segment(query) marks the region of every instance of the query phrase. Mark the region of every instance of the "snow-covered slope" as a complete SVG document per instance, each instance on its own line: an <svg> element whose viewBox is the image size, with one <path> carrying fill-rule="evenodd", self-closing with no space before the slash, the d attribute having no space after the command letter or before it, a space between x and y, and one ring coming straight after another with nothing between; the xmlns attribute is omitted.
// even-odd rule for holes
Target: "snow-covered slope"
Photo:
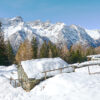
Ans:
<svg viewBox="0 0 100 100"><path fill-rule="evenodd" d="M96 40L100 39L100 30L86 30L87 33L95 40Z"/></svg>
<svg viewBox="0 0 100 100"><path fill-rule="evenodd" d="M3 67L0 67L0 71L2 74L2 75L0 75L0 100L99 100L100 98L100 74L90 75L88 73L88 69L87 67L78 69L76 69L76 72L70 73L65 73L57 75L54 77L48 79L42 82L34 88L29 92L25 92L21 87L15 88L11 86L7 77L5 77L4 78L5 73L12 72L12 69L7 72L6 69L11 69L9 68L4 68L6 70L4 71L2 72L2 70ZM91 69L95 69L95 66L91 66ZM98 68L100 69L99 66ZM9 77L9 74L8 75Z"/></svg>
<svg viewBox="0 0 100 100"><path fill-rule="evenodd" d="M8 79L11 77L14 79L17 79L18 78L17 73L17 66L16 65L12 65L8 67L6 66L0 66L0 76L1 76Z"/></svg>
<svg viewBox="0 0 100 100"><path fill-rule="evenodd" d="M34 37L36 37L39 43L42 44L44 40L49 40L53 43L59 45L59 46L66 45L69 47L74 44L81 43L83 45L89 46L87 45L95 46L99 45L100 42L97 37L100 37L100 36L97 31L93 31L91 32L79 26L75 25L67 26L67 25L63 23L59 23L53 24L48 21L46 22L42 22L39 20L31 22L24 22L22 18L20 17L16 17L14 18L8 19L0 18L0 20L2 23L2 27L5 34L5 40L9 39L11 43L14 50L17 51L18 48L21 42L23 42L27 37L30 41L34 35ZM95 34L96 38L96 41L93 35L90 34Z"/></svg>
<svg viewBox="0 0 100 100"><path fill-rule="evenodd" d="M43 36L41 37L46 37L51 41L56 44L62 45L66 45L65 44L69 47L74 44L79 43L81 43L83 45L89 45L96 46L95 42L87 33L84 28L82 28L79 26L75 25L67 26L66 24L62 23L51 24L50 22L46 22L44 23L40 21L36 21L38 22L33 22L29 23L29 25L31 28L36 30L35 32L39 35Z"/></svg>

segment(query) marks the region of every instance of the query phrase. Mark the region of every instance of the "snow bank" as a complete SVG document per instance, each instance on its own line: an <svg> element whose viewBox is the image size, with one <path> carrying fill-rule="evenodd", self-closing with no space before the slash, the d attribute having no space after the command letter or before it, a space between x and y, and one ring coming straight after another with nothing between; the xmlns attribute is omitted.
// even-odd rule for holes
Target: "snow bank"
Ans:
<svg viewBox="0 0 100 100"><path fill-rule="evenodd" d="M38 86L35 87L31 92L37 96L40 96L41 98L41 100L43 99L44 100L99 100L100 96L99 94L100 94L99 90L100 88L100 75L97 75L91 76L87 74L83 73L78 72L80 73L69 73L69 74L67 73L61 74L49 79L42 83ZM85 71L88 69L84 69Z"/></svg>
<svg viewBox="0 0 100 100"><path fill-rule="evenodd" d="M8 67L0 66L0 100L99 100L100 98L100 74L90 75L88 74L87 67L76 69L76 72L72 73L65 73L57 75L54 77L48 79L42 82L34 88L29 92L25 92L21 87L15 88L11 86L7 77L5 77L1 76L6 74L9 76L8 72L11 72L16 69L15 68L14 66ZM92 66L91 68L93 68ZM2 75L1 74L2 72Z"/></svg>
<svg viewBox="0 0 100 100"><path fill-rule="evenodd" d="M98 61L88 61L81 63L76 66L81 67L82 67L94 65L100 65L100 60L96 60Z"/></svg>
<svg viewBox="0 0 100 100"><path fill-rule="evenodd" d="M68 67L68 68L64 69L63 72L72 72L73 70L73 68L67 66L69 65L66 63L66 62L60 58L44 58L40 59L36 59L24 61L21 62L21 64L24 70L28 76L28 78L39 78L44 77L44 73L41 72L52 70L61 68ZM48 71L47 76L52 76L57 74L61 72L58 70L55 71L49 72Z"/></svg>
<svg viewBox="0 0 100 100"><path fill-rule="evenodd" d="M17 66L16 65L12 65L10 66L6 67L8 66L0 66L0 76L1 76L5 77L9 79L11 76L13 79L17 79L18 78L17 71Z"/></svg>

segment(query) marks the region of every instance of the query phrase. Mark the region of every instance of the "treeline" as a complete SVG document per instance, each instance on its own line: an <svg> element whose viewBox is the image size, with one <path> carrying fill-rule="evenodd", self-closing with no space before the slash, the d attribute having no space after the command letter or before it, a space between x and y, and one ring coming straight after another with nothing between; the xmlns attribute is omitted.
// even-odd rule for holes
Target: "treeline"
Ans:
<svg viewBox="0 0 100 100"><path fill-rule="evenodd" d="M69 63L73 63L82 62L87 60L86 56L88 55L95 54L97 53L95 49L93 47L85 48L79 44L77 45L73 45L69 50L65 44L64 46L60 48L56 45L49 41L50 42L44 41L44 43L40 46L39 47L38 42L36 38L34 36L32 40L33 41L29 41L27 38L23 43L21 43L18 50L16 54L15 55L11 46L10 41L6 41L5 43L4 38L4 37L3 33L1 29L1 23L0 26L0 65L10 65L14 63L20 63L22 61L34 59L41 58L49 58L60 57Z"/></svg>
<svg viewBox="0 0 100 100"><path fill-rule="evenodd" d="M33 59L42 58L48 58L59 57L59 53L60 55L59 51L60 52L58 47L50 42L51 41L47 42L45 40L41 47L38 46L38 42L37 42L36 38L33 37L32 41L31 42L27 39L21 44L19 48L17 54L16 52L16 57L15 58L17 63L19 63L21 61Z"/></svg>
<svg viewBox="0 0 100 100"><path fill-rule="evenodd" d="M11 65L15 60L15 56L10 43L9 41L6 41L6 44L4 40L4 35L1 28L1 22L0 24L0 65Z"/></svg>
<svg viewBox="0 0 100 100"><path fill-rule="evenodd" d="M84 48L84 46L79 45L81 44L74 45L68 50L67 46L65 45L61 48L60 48L56 45L50 42L51 41L47 42L45 40L41 47L38 46L38 42L37 42L36 38L33 37L32 41L30 42L29 40L25 40L20 46L17 53L16 54L16 58L15 56L17 63L18 63L22 61L27 60L41 58L49 58L60 57L69 63L73 63L82 62L87 60L87 56L86 58L87 55L96 54L95 49L92 47Z"/></svg>
<svg viewBox="0 0 100 100"><path fill-rule="evenodd" d="M73 45L67 53L65 57L65 59L67 62L72 64L73 63L79 63L85 61L87 61L87 55L89 55L98 54L95 52L95 48L91 47L86 48L80 44L76 44L78 45Z"/></svg>

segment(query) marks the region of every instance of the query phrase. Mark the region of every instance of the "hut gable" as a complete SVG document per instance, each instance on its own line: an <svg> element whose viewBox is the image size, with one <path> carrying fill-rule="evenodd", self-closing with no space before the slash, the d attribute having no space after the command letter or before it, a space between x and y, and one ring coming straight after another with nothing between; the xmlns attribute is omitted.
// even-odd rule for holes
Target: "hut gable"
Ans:
<svg viewBox="0 0 100 100"><path fill-rule="evenodd" d="M21 65L19 65L18 68L18 79L24 81L28 81L28 77Z"/></svg>

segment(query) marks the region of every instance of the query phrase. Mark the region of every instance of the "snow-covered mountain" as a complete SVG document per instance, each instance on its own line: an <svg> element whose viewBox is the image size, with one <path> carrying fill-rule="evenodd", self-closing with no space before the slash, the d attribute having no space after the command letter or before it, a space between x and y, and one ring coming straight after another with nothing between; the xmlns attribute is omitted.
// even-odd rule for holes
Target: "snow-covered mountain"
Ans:
<svg viewBox="0 0 100 100"><path fill-rule="evenodd" d="M86 28L86 31L90 37L94 39L96 42L96 46L100 46L100 30L87 30Z"/></svg>
<svg viewBox="0 0 100 100"><path fill-rule="evenodd" d="M96 40L100 39L100 30L86 30L87 33L95 40Z"/></svg>
<svg viewBox="0 0 100 100"><path fill-rule="evenodd" d="M100 32L99 30L93 31L95 30L91 31L93 30L90 31L83 28L79 26L75 25L67 26L67 25L63 23L59 23L53 24L48 21L46 22L42 22L39 20L31 22L24 22L22 18L18 16L18 17L11 18L7 19L3 18L0 18L0 20L2 23L2 28L4 32L5 38L5 40L9 39L14 50L16 51L18 48L21 42L23 42L27 37L30 41L31 40L33 36L37 38L39 44L43 43L44 40L49 40L53 43L59 45L59 46L66 45L69 47L74 44L81 43L82 45L86 45L86 46L90 45L96 47L94 46L99 46L100 44Z"/></svg>

